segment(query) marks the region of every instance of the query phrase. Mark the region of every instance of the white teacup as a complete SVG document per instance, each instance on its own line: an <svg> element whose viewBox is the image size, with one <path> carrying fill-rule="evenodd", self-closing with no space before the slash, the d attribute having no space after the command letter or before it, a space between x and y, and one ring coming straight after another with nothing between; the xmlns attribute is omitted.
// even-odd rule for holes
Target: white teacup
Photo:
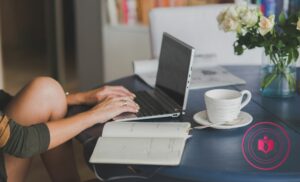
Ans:
<svg viewBox="0 0 300 182"><path fill-rule="evenodd" d="M209 121L214 124L230 122L234 121L238 116L240 112L241 109L247 105L250 101L252 96L250 91L246 90L240 91L225 89L214 89L206 92L204 97ZM246 97L243 102L244 95Z"/></svg>

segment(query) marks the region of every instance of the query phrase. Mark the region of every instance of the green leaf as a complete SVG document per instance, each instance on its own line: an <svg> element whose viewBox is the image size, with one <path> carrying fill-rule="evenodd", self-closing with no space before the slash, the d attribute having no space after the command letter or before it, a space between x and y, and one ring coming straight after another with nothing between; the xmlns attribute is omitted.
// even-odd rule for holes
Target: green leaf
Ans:
<svg viewBox="0 0 300 182"><path fill-rule="evenodd" d="M296 86L296 80L294 78L293 74L289 72L285 72L284 75L284 76L288 82L289 89L291 90L295 90Z"/></svg>
<svg viewBox="0 0 300 182"><path fill-rule="evenodd" d="M238 44L236 45L234 45L234 50L235 54L239 55L243 54L244 50L242 46L243 45Z"/></svg>
<svg viewBox="0 0 300 182"><path fill-rule="evenodd" d="M294 57L295 61L294 59L295 63L297 61L299 57L299 53L297 48L295 49L294 50Z"/></svg>
<svg viewBox="0 0 300 182"><path fill-rule="evenodd" d="M280 25L284 25L286 21L286 17L284 12L281 12L279 16L279 23Z"/></svg>
<svg viewBox="0 0 300 182"><path fill-rule="evenodd" d="M289 50L288 59L288 64L290 64L293 60L294 57L294 53L293 49L291 49Z"/></svg>

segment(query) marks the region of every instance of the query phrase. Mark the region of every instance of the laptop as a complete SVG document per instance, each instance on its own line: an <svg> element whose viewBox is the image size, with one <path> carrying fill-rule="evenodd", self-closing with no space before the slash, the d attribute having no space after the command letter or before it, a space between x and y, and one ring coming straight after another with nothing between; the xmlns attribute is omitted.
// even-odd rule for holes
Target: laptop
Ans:
<svg viewBox="0 0 300 182"><path fill-rule="evenodd" d="M124 113L114 118L114 120L118 121L135 120L159 118L168 117L177 117L185 113L187 103L189 88L189 83L191 78L192 64L194 56L195 49L191 46L176 38L168 33L164 32L163 35L162 42L155 88L149 91L140 91L134 92L136 96L135 101L140 107L139 112L135 114L129 113Z"/></svg>

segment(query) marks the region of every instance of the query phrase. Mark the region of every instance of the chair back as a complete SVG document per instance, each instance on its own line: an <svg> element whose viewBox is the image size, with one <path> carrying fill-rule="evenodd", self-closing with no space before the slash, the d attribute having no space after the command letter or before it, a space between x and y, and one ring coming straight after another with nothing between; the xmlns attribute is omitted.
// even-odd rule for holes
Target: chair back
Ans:
<svg viewBox="0 0 300 182"><path fill-rule="evenodd" d="M217 17L220 12L233 4L212 4L208 5L183 7L159 8L154 9L149 13L150 25L150 30L151 50L153 58L158 58L160 53L160 49L163 32L168 32L196 48L196 55L216 55L216 59L213 59L219 64L261 64L262 49L256 48L252 50L246 50L243 55L240 56L234 55L233 44L236 39L236 35L232 32L226 33L219 29L217 21Z"/></svg>

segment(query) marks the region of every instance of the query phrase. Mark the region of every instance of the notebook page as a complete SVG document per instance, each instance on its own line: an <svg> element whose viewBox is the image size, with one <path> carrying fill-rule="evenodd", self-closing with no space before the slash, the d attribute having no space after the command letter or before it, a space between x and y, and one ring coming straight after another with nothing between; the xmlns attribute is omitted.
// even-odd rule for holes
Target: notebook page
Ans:
<svg viewBox="0 0 300 182"><path fill-rule="evenodd" d="M101 163L124 164L135 164L170 165L179 165L185 144L186 139L182 138L130 138L108 137L99 138L92 155L90 159L90 163Z"/></svg>
<svg viewBox="0 0 300 182"><path fill-rule="evenodd" d="M188 131L192 125L188 122L110 122L105 124L102 135L104 137L158 137L162 138L167 137L179 137L186 138L188 135Z"/></svg>

